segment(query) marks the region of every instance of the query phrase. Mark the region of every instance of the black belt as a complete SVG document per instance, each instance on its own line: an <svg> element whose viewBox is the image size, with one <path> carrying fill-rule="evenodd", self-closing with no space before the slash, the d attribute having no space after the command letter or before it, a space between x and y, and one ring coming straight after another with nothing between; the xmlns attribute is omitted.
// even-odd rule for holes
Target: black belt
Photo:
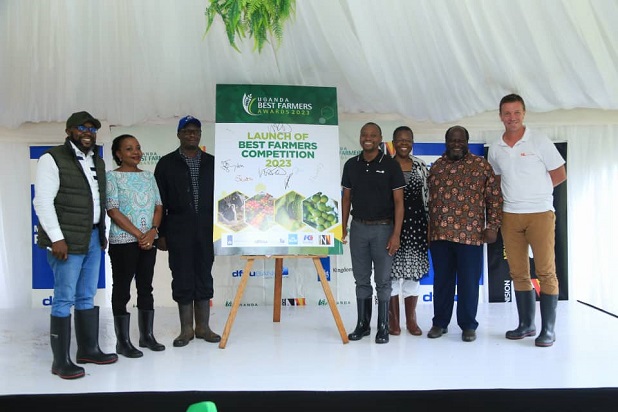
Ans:
<svg viewBox="0 0 618 412"><path fill-rule="evenodd" d="M393 220L390 218L386 219L370 220L361 219L357 218L353 218L355 221L363 224L370 225L385 225L392 224Z"/></svg>
<svg viewBox="0 0 618 412"><path fill-rule="evenodd" d="M97 228L98 228L99 224L97 223L98 224L93 224L92 228L93 230Z"/></svg>

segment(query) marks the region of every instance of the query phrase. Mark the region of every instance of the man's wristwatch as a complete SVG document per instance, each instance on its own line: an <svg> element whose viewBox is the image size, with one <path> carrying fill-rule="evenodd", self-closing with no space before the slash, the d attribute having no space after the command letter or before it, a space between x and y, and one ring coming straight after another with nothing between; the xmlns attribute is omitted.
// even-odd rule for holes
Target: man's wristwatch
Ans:
<svg viewBox="0 0 618 412"><path fill-rule="evenodd" d="M159 233L158 226L153 225L151 228L151 230L154 229L157 234Z"/></svg>

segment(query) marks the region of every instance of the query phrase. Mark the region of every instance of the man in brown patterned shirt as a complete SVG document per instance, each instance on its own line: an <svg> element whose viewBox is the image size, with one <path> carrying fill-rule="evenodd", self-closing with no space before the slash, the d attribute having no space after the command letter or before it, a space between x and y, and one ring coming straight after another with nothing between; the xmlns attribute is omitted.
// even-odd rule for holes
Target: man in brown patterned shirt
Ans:
<svg viewBox="0 0 618 412"><path fill-rule="evenodd" d="M447 327L451 320L455 297L455 288L457 284L457 322L462 330L462 340L466 342L475 341L478 324L476 320L479 292L479 281L483 273L484 261L483 257L484 249L483 243L492 243L496 241L498 230L501 224L503 200L500 185L488 160L468 152L469 133L463 126L453 126L445 133L446 151L430 168L429 177L429 230L430 250L434 272L433 300L434 312L433 325L428 334L428 338L438 338L447 332Z"/></svg>

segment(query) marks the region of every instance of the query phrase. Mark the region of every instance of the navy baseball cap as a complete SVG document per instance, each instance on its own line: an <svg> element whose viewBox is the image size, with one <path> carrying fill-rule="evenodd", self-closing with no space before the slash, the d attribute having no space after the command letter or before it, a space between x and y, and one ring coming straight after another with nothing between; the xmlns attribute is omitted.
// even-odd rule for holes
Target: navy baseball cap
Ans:
<svg viewBox="0 0 618 412"><path fill-rule="evenodd" d="M200 128L201 128L201 124L200 120L194 117L189 115L184 117L180 119L177 130L178 132L184 128L189 124L195 124Z"/></svg>

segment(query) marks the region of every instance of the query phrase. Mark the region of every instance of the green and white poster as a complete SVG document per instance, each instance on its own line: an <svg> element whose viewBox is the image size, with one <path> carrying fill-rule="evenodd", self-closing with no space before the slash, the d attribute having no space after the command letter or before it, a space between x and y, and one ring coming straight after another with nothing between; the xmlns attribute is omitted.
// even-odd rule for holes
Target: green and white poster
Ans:
<svg viewBox="0 0 618 412"><path fill-rule="evenodd" d="M216 91L214 246L216 255L342 255L341 230L341 205L339 141L336 88L327 87L219 84Z"/></svg>

